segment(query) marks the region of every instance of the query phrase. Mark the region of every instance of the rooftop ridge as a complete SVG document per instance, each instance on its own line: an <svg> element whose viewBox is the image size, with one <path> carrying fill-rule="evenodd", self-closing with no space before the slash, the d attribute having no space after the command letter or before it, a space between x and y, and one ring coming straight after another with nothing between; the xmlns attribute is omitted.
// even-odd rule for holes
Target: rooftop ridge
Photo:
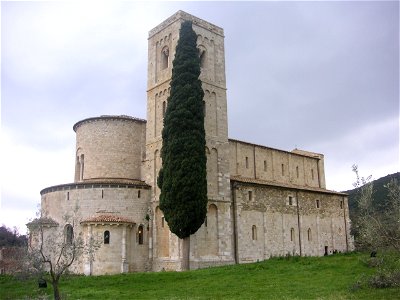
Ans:
<svg viewBox="0 0 400 300"><path fill-rule="evenodd" d="M224 36L224 32L222 28L204 20L190 14L184 11L181 10L177 11L177 12L157 26L155 27L151 30L149 32L148 38L150 38L167 27L173 23L178 21L181 20L185 20L192 21L192 23L200 27L202 27L215 33L221 36Z"/></svg>
<svg viewBox="0 0 400 300"><path fill-rule="evenodd" d="M142 119L126 115L102 115L98 117L90 117L77 122L73 125L73 129L76 133L77 128L83 124L91 122L93 122L101 120L121 120L138 122L142 123L146 123L148 122L144 119Z"/></svg>

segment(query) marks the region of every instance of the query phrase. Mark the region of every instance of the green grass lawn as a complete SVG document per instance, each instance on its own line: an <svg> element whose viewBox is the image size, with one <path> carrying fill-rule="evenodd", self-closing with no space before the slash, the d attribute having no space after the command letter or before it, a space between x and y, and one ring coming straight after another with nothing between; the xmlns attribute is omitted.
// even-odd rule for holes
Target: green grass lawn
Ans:
<svg viewBox="0 0 400 300"><path fill-rule="evenodd" d="M368 274L372 274L375 270L367 267L361 260L367 255L361 254L347 254L324 257L304 257L276 258L257 263L211 268L185 272L136 273L106 276L89 277L81 276L64 276L60 282L60 291L64 298L69 299L375 299L400 299L400 288L382 289L376 289L362 288L354 290L352 287L357 280ZM9 276L0 276L0 299L43 299L44 294L52 295L51 285L44 291L37 288L36 280L23 281L15 279Z"/></svg>

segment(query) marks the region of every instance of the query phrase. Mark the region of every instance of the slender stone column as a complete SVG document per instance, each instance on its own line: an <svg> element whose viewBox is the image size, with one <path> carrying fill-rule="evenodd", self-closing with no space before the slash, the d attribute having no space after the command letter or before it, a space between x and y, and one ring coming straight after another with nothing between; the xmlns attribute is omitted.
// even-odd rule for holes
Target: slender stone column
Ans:
<svg viewBox="0 0 400 300"><path fill-rule="evenodd" d="M122 250L121 254L122 258L121 265L121 273L127 273L128 271L128 264L126 258L126 230L127 226L125 225L123 225L122 232L122 239L121 243L122 249L120 250Z"/></svg>
<svg viewBox="0 0 400 300"><path fill-rule="evenodd" d="M92 267L93 261L93 257L94 253L90 252L95 250L91 249L90 250L86 258L86 261L84 265L84 273L87 277L88 276L92 275L93 269L93 265ZM87 235L86 244L87 244L91 243L92 239L92 226L89 224L87 227Z"/></svg>

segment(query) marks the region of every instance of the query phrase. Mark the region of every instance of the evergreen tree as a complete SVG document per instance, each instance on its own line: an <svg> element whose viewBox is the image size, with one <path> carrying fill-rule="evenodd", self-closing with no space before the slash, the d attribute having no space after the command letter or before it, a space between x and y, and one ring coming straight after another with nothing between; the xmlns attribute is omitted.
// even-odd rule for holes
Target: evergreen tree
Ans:
<svg viewBox="0 0 400 300"><path fill-rule="evenodd" d="M180 238L185 240L199 229L203 223L207 212L207 193L205 139L203 102L204 93L199 79L200 71L200 60L196 43L197 35L193 30L191 21L184 21L181 26L179 39L173 64L171 86L162 134L163 144L161 152L162 166L158 179L158 184L161 190L160 199L160 207L169 226L170 230Z"/></svg>

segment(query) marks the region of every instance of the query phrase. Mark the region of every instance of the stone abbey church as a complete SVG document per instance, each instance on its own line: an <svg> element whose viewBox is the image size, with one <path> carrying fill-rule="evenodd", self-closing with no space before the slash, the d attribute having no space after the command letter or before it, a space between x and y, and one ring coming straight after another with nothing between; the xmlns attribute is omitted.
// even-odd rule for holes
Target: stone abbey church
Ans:
<svg viewBox="0 0 400 300"><path fill-rule="evenodd" d="M148 41L147 120L126 116L103 116L84 119L73 126L76 136L76 161L74 182L45 188L41 192L42 219L47 225L46 230L56 232L61 237L82 236L87 243L93 236L102 244L95 250L94 258L82 254L71 267L74 272L94 275L141 271L181 270L181 241L170 231L159 207L159 190L156 183L157 176L162 164L161 156L163 117L166 110L173 60L181 23L185 20L191 20L196 33L202 69L200 77L204 91L208 194L208 212L204 224L190 239L190 269L227 264L252 262L285 255L320 256L353 250L353 243L350 233L350 224L347 195L325 189L324 155L295 149L289 152L228 138L227 105L223 29L182 11L178 12L150 31Z"/></svg>

